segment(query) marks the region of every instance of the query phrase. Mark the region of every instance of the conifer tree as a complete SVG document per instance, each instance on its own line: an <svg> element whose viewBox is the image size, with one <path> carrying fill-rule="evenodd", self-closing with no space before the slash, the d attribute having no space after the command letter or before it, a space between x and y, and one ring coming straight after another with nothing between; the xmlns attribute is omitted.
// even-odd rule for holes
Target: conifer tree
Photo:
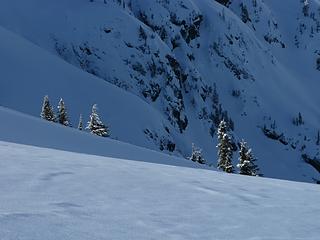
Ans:
<svg viewBox="0 0 320 240"><path fill-rule="evenodd" d="M42 108L41 115L40 113L41 118L46 120L49 121L55 122L56 120L54 112L52 107L49 101L49 97L46 95L44 98Z"/></svg>
<svg viewBox="0 0 320 240"><path fill-rule="evenodd" d="M58 123L59 123L65 126L69 126L69 123L66 109L65 104L62 98L60 100L57 109L58 107L58 118L57 116Z"/></svg>
<svg viewBox="0 0 320 240"><path fill-rule="evenodd" d="M218 132L218 146L217 144L218 152L218 162L217 167L223 171L227 172L228 173L233 173L234 171L232 163L233 149L231 138L229 135L228 130L227 132L228 127L225 121L223 120L222 120L219 125Z"/></svg>
<svg viewBox="0 0 320 240"><path fill-rule="evenodd" d="M251 22L251 20L249 16L249 13L247 9L246 4L245 6L242 2L240 5L241 9L241 20L245 23L249 22L247 21Z"/></svg>
<svg viewBox="0 0 320 240"><path fill-rule="evenodd" d="M320 56L318 59L317 57L316 64L316 69L320 71ZM319 25L319 31L320 29L320 21L319 23L318 27Z"/></svg>
<svg viewBox="0 0 320 240"><path fill-rule="evenodd" d="M97 111L98 110L97 105L98 104L94 104L92 108L92 112L90 116L90 119L86 128L86 129L90 130L91 133L102 137L108 137L110 136L110 132L108 127L104 125L100 119L100 118Z"/></svg>
<svg viewBox="0 0 320 240"><path fill-rule="evenodd" d="M260 175L259 174L259 169L257 165L255 163L256 159L252 153L252 150L248 147L246 142L243 139L240 143L239 159L239 163L237 165L240 171L239 173L243 175L256 176Z"/></svg>
<svg viewBox="0 0 320 240"><path fill-rule="evenodd" d="M309 16L309 1L308 0L304 0L303 3L303 13L305 17Z"/></svg>
<svg viewBox="0 0 320 240"><path fill-rule="evenodd" d="M316 145L320 146L320 132L318 129L316 141Z"/></svg>
<svg viewBox="0 0 320 240"><path fill-rule="evenodd" d="M188 158L191 160L200 164L205 164L206 162L202 155L202 150L198 148L193 144L192 145L192 153L190 157Z"/></svg>
<svg viewBox="0 0 320 240"><path fill-rule="evenodd" d="M78 126L78 130L82 131L83 129L83 121L82 114L80 114Z"/></svg>

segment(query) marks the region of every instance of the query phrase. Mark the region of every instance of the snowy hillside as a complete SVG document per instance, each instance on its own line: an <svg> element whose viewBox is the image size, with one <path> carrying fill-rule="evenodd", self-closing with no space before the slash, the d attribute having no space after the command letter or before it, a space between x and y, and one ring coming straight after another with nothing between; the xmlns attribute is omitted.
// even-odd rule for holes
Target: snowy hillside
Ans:
<svg viewBox="0 0 320 240"><path fill-rule="evenodd" d="M67 239L71 240L130 239L166 239L170 240L187 239L247 240L248 239L315 240L319 238L319 203L320 193L318 185L225 174L212 171L163 165L65 152L4 142L0 142L0 235L2 240L20 239L25 240L46 240ZM142 152L141 158L146 155Z"/></svg>
<svg viewBox="0 0 320 240"><path fill-rule="evenodd" d="M91 134L82 132L75 129L64 127L58 124L51 124L46 121L14 111L0 107L0 117L3 124L0 127L1 136L0 137L0 141L16 143L61 150L73 152L117 158L128 159L138 161L143 161L177 166L192 167L203 167L188 160L175 157L168 157L168 155L155 151L106 138L100 138Z"/></svg>
<svg viewBox="0 0 320 240"><path fill-rule="evenodd" d="M190 156L192 142L202 149L208 163L216 164L216 132L220 120L227 119L235 145L243 138L252 146L262 173L268 177L313 182L320 181L319 172L307 162L319 165L320 159L319 133L320 125L319 91L320 87L320 4L318 0L301 1L255 0L227 1L201 0L161 1L154 0L56 0L0 0L0 92L0 105L34 116L39 116L42 98L48 94L56 106L60 96L65 99L73 125L76 125L80 114L87 117L93 103L98 103L102 118L110 125L112 138L147 148L184 157ZM234 165L237 158L235 148Z"/></svg>

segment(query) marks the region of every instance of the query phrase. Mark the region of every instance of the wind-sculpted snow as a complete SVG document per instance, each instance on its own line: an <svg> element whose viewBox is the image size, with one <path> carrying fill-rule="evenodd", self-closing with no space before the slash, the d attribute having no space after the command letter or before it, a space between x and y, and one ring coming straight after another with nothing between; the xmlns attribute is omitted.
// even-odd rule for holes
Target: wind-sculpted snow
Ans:
<svg viewBox="0 0 320 240"><path fill-rule="evenodd" d="M0 96L2 105L34 115L38 115L42 97L47 94L55 100L63 96L75 125L80 113L88 114L92 103L98 103L103 119L110 123L111 137L145 147L186 157L190 155L192 143L203 149L204 156L209 163L216 164L216 130L220 120L225 119L234 133L233 139L236 146L243 137L252 147L262 173L266 176L312 182L319 181L319 173L304 161L320 162L317 137L320 116L319 103L320 35L320 6L317 0L308 1L246 0L237 1L191 0L172 1L142 0L109 0L105 1L73 0L60 1L38 0L3 0L0 4L0 25L19 36L12 35L1 29L2 40L0 48L5 54L0 61L3 66L0 83L1 89L7 89ZM304 124L296 125L294 121L301 113ZM38 46L32 46L27 40Z"/></svg>
<svg viewBox="0 0 320 240"><path fill-rule="evenodd" d="M320 210L319 201L320 195L319 186L309 184L235 175L231 175L205 170L171 166L80 154L14 144L0 141L0 232L1 240L19 239L24 240L47 240L66 239L70 240L131 239L154 239L187 240L192 239L243 240L252 239L261 240L265 239L272 240L317 240L320 234L318 217ZM146 155L147 151L137 150L143 160L147 155L149 159L158 158L158 153ZM112 146L122 148L122 144L116 144Z"/></svg>

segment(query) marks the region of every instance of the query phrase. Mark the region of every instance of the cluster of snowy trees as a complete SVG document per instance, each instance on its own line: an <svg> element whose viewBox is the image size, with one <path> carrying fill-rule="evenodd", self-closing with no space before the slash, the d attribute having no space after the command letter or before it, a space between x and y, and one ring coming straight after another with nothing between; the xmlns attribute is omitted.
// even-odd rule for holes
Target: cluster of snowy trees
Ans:
<svg viewBox="0 0 320 240"><path fill-rule="evenodd" d="M203 156L202 155L202 151L199 147L198 149L193 143L192 145L192 152L190 157L188 158L191 160L200 164L206 164L206 162Z"/></svg>
<svg viewBox="0 0 320 240"><path fill-rule="evenodd" d="M304 121L301 113L299 111L298 116L293 119L293 124L297 126L303 125L304 123Z"/></svg>
<svg viewBox="0 0 320 240"><path fill-rule="evenodd" d="M43 102L41 113L40 115L42 119L49 121L58 123L62 125L71 127L71 126L65 104L62 98L60 100L57 107L58 110L56 115L54 111L54 110L51 104L50 105L49 97L45 95ZM89 130L92 134L103 137L108 137L110 136L110 132L109 127L104 124L99 117L97 104L92 105L92 110L90 115L89 120L85 129ZM80 115L78 126L79 131L84 129L82 115Z"/></svg>
<svg viewBox="0 0 320 240"><path fill-rule="evenodd" d="M232 163L234 148L231 136L228 130L228 127L226 121L222 120L219 125L218 131L217 136L218 134L218 146L217 144L218 152L218 159L217 168L225 172L230 173L235 173L234 167ZM259 168L255 163L257 159L255 157L252 152L252 151L244 140L242 140L239 145L240 145L239 156L239 162L236 167L239 169L239 173L243 175L255 176L259 176ZM189 159L193 161L202 164L207 163L202 155L202 151L193 144L192 147L192 153Z"/></svg>
<svg viewBox="0 0 320 240"><path fill-rule="evenodd" d="M223 120L219 123L218 136L218 146L217 144L218 152L218 162L217 167L222 170L228 173L234 173L234 168L232 164L233 150L233 146L230 134L228 131L227 123ZM240 143L239 158L239 162L237 165L240 174L245 175L255 176L259 176L259 167L255 164L256 160L252 152L252 151L243 139Z"/></svg>
<svg viewBox="0 0 320 240"><path fill-rule="evenodd" d="M228 173L234 173L235 171L232 162L234 148L231 136L228 129L230 129L226 121L222 120L219 125L217 134L218 136L218 159L217 168ZM66 107L62 97L60 100L57 107L57 112L56 114L47 96L45 96L43 102L41 113L40 115L42 119L53 122L58 123L62 125L71 127ZM244 140L240 141L239 162L237 165L240 174L254 176L259 176L259 168L255 163L256 159L252 153L252 151ZM85 129L90 131L92 134L103 137L110 137L110 132L109 127L102 122L99 116L97 104L93 104L91 112ZM192 147L192 153L189 159L200 164L206 164L206 161L202 154L202 150L193 144ZM79 131L84 129L82 115L80 115L78 126Z"/></svg>
<svg viewBox="0 0 320 240"><path fill-rule="evenodd" d="M231 138L226 122L223 119L220 123L218 131L218 146L217 144L218 152L218 162L217 167L222 170L228 173L234 173L234 168L232 164L233 150L233 146ZM243 175L258 176L259 174L259 167L255 164L256 160L252 152L252 151L244 140L240 141L239 159L239 163L236 165L239 169L239 173Z"/></svg>

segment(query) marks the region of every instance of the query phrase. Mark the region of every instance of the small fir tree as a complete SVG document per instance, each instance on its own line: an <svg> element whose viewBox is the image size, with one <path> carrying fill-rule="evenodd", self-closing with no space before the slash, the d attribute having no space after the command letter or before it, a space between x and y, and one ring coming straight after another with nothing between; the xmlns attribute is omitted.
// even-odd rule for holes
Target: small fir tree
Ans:
<svg viewBox="0 0 320 240"><path fill-rule="evenodd" d="M251 20L249 16L249 13L247 9L246 4L245 6L242 2L240 5L241 9L241 20L245 23L249 22L247 21L251 22Z"/></svg>
<svg viewBox="0 0 320 240"><path fill-rule="evenodd" d="M190 157L188 158L194 162L196 162L200 164L205 164L206 162L203 156L202 155L202 151L199 147L198 149L193 143L192 146L192 153Z"/></svg>
<svg viewBox="0 0 320 240"><path fill-rule="evenodd" d="M304 124L304 121L301 113L299 112L297 117L293 119L293 124L297 126L299 126Z"/></svg>
<svg viewBox="0 0 320 240"><path fill-rule="evenodd" d="M239 163L237 165L240 171L239 173L243 175L255 176L259 176L259 170L258 166L255 163L256 159L252 153L252 151L248 146L247 144L243 139L240 143L239 159Z"/></svg>
<svg viewBox="0 0 320 240"><path fill-rule="evenodd" d="M218 162L217 167L223 171L227 172L228 173L233 173L234 171L232 163L233 149L231 138L227 130L228 128L226 123L223 119L219 124L218 133L218 146L217 144L218 152Z"/></svg>
<svg viewBox="0 0 320 240"><path fill-rule="evenodd" d="M316 64L316 69L320 71L320 56L318 59L317 57ZM319 32L320 30L320 21L319 23Z"/></svg>
<svg viewBox="0 0 320 240"><path fill-rule="evenodd" d="M44 98L42 108L41 115L40 113L41 118L46 120L49 121L55 122L56 119L55 116L54 112L49 100L49 97L46 95Z"/></svg>
<svg viewBox="0 0 320 240"><path fill-rule="evenodd" d="M100 118L97 111L98 110L97 105L98 104L94 104L92 108L92 112L90 116L90 119L86 128L86 129L90 130L91 133L102 137L108 137L110 136L110 132L108 127L104 125L100 119Z"/></svg>
<svg viewBox="0 0 320 240"><path fill-rule="evenodd" d="M309 1L308 0L304 0L303 3L303 13L305 17L309 16Z"/></svg>
<svg viewBox="0 0 320 240"><path fill-rule="evenodd" d="M57 109L58 107L58 123L59 123L65 126L69 126L69 122L66 109L65 104L62 98L60 100Z"/></svg>
<svg viewBox="0 0 320 240"><path fill-rule="evenodd" d="M78 126L78 130L82 131L83 129L83 121L82 114L80 114Z"/></svg>

